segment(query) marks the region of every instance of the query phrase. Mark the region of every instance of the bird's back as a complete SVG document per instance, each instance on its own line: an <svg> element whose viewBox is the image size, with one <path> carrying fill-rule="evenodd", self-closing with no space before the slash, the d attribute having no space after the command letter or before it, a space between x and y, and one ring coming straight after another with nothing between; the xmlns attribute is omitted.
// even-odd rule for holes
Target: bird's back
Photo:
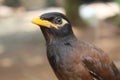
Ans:
<svg viewBox="0 0 120 80"><path fill-rule="evenodd" d="M102 50L91 44L81 41L75 40L71 40L69 39L68 41L64 40L63 41L57 40L59 41L55 43L48 46L48 58L53 69L57 76L60 80L94 80L120 80L120 74L116 67L112 61Z"/></svg>
<svg viewBox="0 0 120 80"><path fill-rule="evenodd" d="M118 69L117 69L115 65L105 52L99 48L98 48L92 44L85 42L81 41L83 42L79 42L79 46L82 48L82 52L80 56L81 56L82 62L84 65L86 69L86 71L87 69L90 75L91 76L97 79L98 80L120 80L120 73Z"/></svg>

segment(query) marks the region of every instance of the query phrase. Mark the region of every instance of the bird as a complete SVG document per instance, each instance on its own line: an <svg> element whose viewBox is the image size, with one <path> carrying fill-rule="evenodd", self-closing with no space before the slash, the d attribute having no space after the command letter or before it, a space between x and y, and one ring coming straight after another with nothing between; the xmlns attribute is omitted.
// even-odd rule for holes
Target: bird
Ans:
<svg viewBox="0 0 120 80"><path fill-rule="evenodd" d="M50 12L42 14L40 17L34 18L32 19L32 23L39 26L44 36L46 43L46 47L47 57L53 71L58 79L59 80L120 80L120 73L118 69L111 58L101 49L95 46L95 45L85 41L77 38L74 33L72 29L72 26L67 16L61 13L57 12Z"/></svg>

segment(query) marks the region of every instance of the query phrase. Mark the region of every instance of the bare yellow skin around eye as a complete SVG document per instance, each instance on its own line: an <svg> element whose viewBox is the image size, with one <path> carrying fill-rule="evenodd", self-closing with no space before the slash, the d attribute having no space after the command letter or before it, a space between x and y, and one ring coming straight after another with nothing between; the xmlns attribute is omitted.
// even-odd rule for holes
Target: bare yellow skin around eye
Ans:
<svg viewBox="0 0 120 80"><path fill-rule="evenodd" d="M67 21L63 19L62 20L62 24L58 25L60 24L57 24L50 22L46 20L43 20L39 18L34 18L32 21L32 23L38 25L42 27L45 27L50 28L51 26L57 29L60 27L62 27L65 23L66 25Z"/></svg>

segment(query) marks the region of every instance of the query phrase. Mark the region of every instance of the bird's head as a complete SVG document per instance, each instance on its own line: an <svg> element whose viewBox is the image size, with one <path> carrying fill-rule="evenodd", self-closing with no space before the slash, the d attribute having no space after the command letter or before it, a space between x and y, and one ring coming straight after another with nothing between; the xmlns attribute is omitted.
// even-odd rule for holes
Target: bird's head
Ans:
<svg viewBox="0 0 120 80"><path fill-rule="evenodd" d="M46 13L37 18L35 18L32 20L32 24L33 23L39 26L41 29L44 35L44 36L47 40L51 38L58 38L65 37L71 35L73 35L73 33L70 22L69 21L66 16L61 13L56 12L52 12L50 13Z"/></svg>

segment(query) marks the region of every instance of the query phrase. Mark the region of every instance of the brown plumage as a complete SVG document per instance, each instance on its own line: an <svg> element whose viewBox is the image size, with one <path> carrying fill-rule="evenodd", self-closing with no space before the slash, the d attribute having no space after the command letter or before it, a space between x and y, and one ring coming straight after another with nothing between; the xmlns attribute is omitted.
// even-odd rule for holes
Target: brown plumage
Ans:
<svg viewBox="0 0 120 80"><path fill-rule="evenodd" d="M47 49L47 53L48 59L52 68L59 80L120 80L120 73L112 61L106 54L105 52L93 45L88 43L81 40L79 40L75 37L71 27L71 25L68 19L63 14L55 12L51 12L53 13L47 13L40 16L40 18L33 19L33 23L39 25L45 38L46 42Z"/></svg>

